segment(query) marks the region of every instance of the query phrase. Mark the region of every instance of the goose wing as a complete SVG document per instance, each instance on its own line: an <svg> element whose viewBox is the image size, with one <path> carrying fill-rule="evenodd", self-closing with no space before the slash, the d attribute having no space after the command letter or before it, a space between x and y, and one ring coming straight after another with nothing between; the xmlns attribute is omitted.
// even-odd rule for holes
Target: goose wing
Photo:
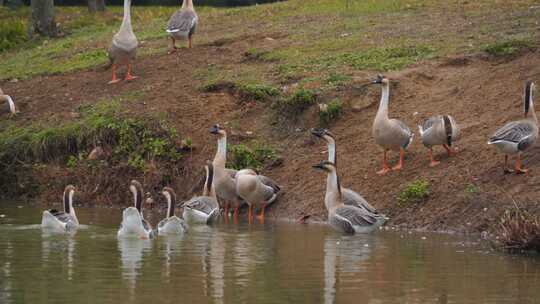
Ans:
<svg viewBox="0 0 540 304"><path fill-rule="evenodd" d="M440 116L432 116L424 121L421 126L421 128L422 132L426 132L436 124L441 118Z"/></svg>
<svg viewBox="0 0 540 304"><path fill-rule="evenodd" d="M280 187L275 181L270 178L263 175L258 175L258 178L260 182L269 187L272 188L272 189L274 193L278 193L280 191Z"/></svg>
<svg viewBox="0 0 540 304"><path fill-rule="evenodd" d="M350 189L346 188L342 188L342 195L343 203L346 205L354 206L365 209L367 211L374 214L378 214L380 213L361 196L361 195L354 191Z"/></svg>
<svg viewBox="0 0 540 304"><path fill-rule="evenodd" d="M69 214L62 211L59 211L55 209L52 209L48 211L57 219L61 222L66 223L73 220L72 216Z"/></svg>
<svg viewBox="0 0 540 304"><path fill-rule="evenodd" d="M196 26L198 19L197 14L192 10L180 10L173 14L168 23L166 31L171 33L178 32L189 32Z"/></svg>
<svg viewBox="0 0 540 304"><path fill-rule="evenodd" d="M368 226L372 225L376 223L376 218L371 215L361 208L350 206L345 205L345 206L340 207L335 210L335 215L343 220L347 221L354 226Z"/></svg>
<svg viewBox="0 0 540 304"><path fill-rule="evenodd" d="M236 174L238 171L239 170L231 169L226 168L225 171L231 178L235 179L236 175Z"/></svg>
<svg viewBox="0 0 540 304"><path fill-rule="evenodd" d="M508 123L496 131L494 135L489 139L489 143L494 143L500 141L504 141L518 144L519 149L523 150L530 146L534 143L536 139L535 132L536 129L532 122L521 120L523 121L516 121Z"/></svg>
<svg viewBox="0 0 540 304"><path fill-rule="evenodd" d="M217 207L218 209L218 205L217 203L213 198L204 196L197 196L199 197L195 197L188 201L182 204L181 207L197 210L206 214L211 214Z"/></svg>

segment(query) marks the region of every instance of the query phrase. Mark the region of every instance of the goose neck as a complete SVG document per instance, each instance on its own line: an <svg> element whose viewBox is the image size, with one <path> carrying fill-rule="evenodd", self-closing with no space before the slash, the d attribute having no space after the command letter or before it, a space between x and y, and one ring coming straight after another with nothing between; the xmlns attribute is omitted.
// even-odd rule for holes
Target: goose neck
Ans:
<svg viewBox="0 0 540 304"><path fill-rule="evenodd" d="M11 113L14 114L16 114L16 109L15 104L13 100L9 95L5 95L4 98L8 103L9 108Z"/></svg>
<svg viewBox="0 0 540 304"><path fill-rule="evenodd" d="M380 102L379 107L377 114L377 117L388 117L388 113L389 95L389 84L382 83L382 89Z"/></svg>
<svg viewBox="0 0 540 304"><path fill-rule="evenodd" d="M192 0L183 0L182 7L182 9L193 9L193 4Z"/></svg>
<svg viewBox="0 0 540 304"><path fill-rule="evenodd" d="M218 139L218 147L214 160L214 164L216 167L220 167L225 168L226 159L227 145L227 140L226 136L223 136Z"/></svg>
<svg viewBox="0 0 540 304"><path fill-rule="evenodd" d="M325 204L328 210L332 209L339 205L341 201L341 192L339 178L337 174L336 170L331 170L333 171L328 172L327 184Z"/></svg>
<svg viewBox="0 0 540 304"><path fill-rule="evenodd" d="M132 31L131 20L131 14L130 10L131 4L131 0L124 0L124 11L123 20L121 25L121 29L129 30Z"/></svg>

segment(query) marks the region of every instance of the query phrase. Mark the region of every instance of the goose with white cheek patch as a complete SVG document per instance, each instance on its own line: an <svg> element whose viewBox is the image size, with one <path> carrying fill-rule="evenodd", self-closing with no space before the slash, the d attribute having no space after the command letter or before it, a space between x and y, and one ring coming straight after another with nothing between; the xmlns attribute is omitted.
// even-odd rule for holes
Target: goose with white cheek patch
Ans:
<svg viewBox="0 0 540 304"><path fill-rule="evenodd" d="M524 119L510 122L497 130L493 136L489 138L488 144L493 145L501 152L505 154L504 171L506 173L510 173L513 171L508 168L508 159L509 155L517 155L515 166L515 173L520 174L528 172L528 169L523 168L521 162L521 154L535 144L538 138L539 129L538 126L538 120L534 110L533 93L535 85L532 81L528 81L525 86L524 109Z"/></svg>
<svg viewBox="0 0 540 304"><path fill-rule="evenodd" d="M67 185L65 189L63 195L63 211L61 211L54 209L47 210L43 212L41 226L43 229L47 229L59 231L73 231L77 229L79 225L79 222L76 215L75 210L73 207L73 198L75 191L75 187L71 185Z"/></svg>
<svg viewBox="0 0 540 304"><path fill-rule="evenodd" d="M133 196L134 203L134 207L129 207L124 210L122 216L122 222L118 231L118 237L137 237L143 239L153 238L154 234L152 227L148 221L144 219L143 212L143 189L141 184L137 180L132 180L129 189Z"/></svg>
<svg viewBox="0 0 540 304"><path fill-rule="evenodd" d="M347 234L362 233L368 233L373 231L385 223L386 219L382 218L378 218L364 209L354 206L344 204L338 175L337 174L337 170L333 163L326 161L322 161L321 163L313 166L313 168L325 171L331 177L327 180L327 184L325 198L325 206L328 212L328 224L336 230Z"/></svg>

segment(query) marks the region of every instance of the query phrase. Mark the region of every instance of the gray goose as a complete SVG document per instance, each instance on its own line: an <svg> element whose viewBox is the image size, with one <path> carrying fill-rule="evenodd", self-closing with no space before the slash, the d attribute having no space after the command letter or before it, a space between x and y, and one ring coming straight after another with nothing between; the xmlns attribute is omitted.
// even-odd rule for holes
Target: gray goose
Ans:
<svg viewBox="0 0 540 304"><path fill-rule="evenodd" d="M236 183L236 193L249 205L248 214L248 220L252 221L253 211L253 207L258 207L262 210L259 216L260 221L264 221L265 208L275 200L279 191L279 186L273 187L266 185L255 171L251 169L242 169L237 172L235 177Z"/></svg>
<svg viewBox="0 0 540 304"><path fill-rule="evenodd" d="M193 5L192 0L183 0L182 6L180 10L176 11L171 17L166 28L166 32L169 33L171 40L169 47L169 55L177 50L176 44L176 40L188 39L188 47L192 49L192 37L195 32L198 22L198 16L194 9Z"/></svg>
<svg viewBox="0 0 540 304"><path fill-rule="evenodd" d="M387 161L387 151L392 150L399 151L400 153L399 163L391 169L398 170L402 169L403 165L405 151L411 143L414 135L407 126L406 124L399 120L395 119L390 119L388 115L388 110L390 83L386 77L380 75L372 83L382 85L382 91L380 103L373 125L372 133L376 143L383 148L384 152L383 159L383 168L377 172L379 175L383 175L390 171Z"/></svg>
<svg viewBox="0 0 540 304"><path fill-rule="evenodd" d="M337 174L337 169L334 164L328 161L322 161L321 163L313 166L316 169L326 171L329 176L327 183L325 198L325 206L328 212L328 223L336 230L347 234L362 233L367 233L373 231L385 223L386 219L382 217L378 218L364 209L354 206L344 204L338 175Z"/></svg>
<svg viewBox="0 0 540 304"><path fill-rule="evenodd" d="M203 195L201 196L194 197L180 206L183 207L183 218L189 223L209 224L214 222L219 216L219 206L216 195L214 184L214 168L211 162L205 166L206 178L203 190Z"/></svg>
<svg viewBox="0 0 540 304"><path fill-rule="evenodd" d="M75 211L73 207L73 198L75 191L75 186L69 185L65 187L63 195L63 211L59 211L55 209L46 210L43 212L41 226L42 228L47 229L62 231L72 231L79 227L79 223Z"/></svg>
<svg viewBox="0 0 540 304"><path fill-rule="evenodd" d="M533 91L535 86L532 81L528 81L525 86L524 111L525 118L520 120L509 122L495 132L494 135L489 138L488 144L493 145L501 152L505 154L504 170L505 174L513 171L508 168L508 156L517 154L517 157L515 165L515 170L516 174L528 172L528 169L523 168L521 162L521 154L535 144L537 140L539 131L537 117L535 113L533 99Z"/></svg>
<svg viewBox="0 0 540 304"><path fill-rule="evenodd" d="M111 45L108 51L109 58L112 65L112 79L108 84L113 84L121 81L116 75L116 70L118 65L127 65L127 72L124 80L130 81L138 77L131 75L132 62L135 58L138 45L137 39L133 31L131 23L131 13L130 15L131 0L124 0L124 14L122 23L118 32L113 37Z"/></svg>

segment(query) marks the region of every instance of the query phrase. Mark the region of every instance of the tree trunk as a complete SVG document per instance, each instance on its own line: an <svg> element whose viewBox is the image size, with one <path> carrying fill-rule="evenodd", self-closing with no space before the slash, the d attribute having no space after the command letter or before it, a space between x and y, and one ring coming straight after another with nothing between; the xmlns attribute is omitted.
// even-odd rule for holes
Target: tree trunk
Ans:
<svg viewBox="0 0 540 304"><path fill-rule="evenodd" d="M104 12L106 8L105 1L106 0L96 0L97 4L97 11L102 12Z"/></svg>
<svg viewBox="0 0 540 304"><path fill-rule="evenodd" d="M4 4L4 0L0 0L0 6L3 6Z"/></svg>
<svg viewBox="0 0 540 304"><path fill-rule="evenodd" d="M31 0L31 8L32 12L31 17L31 21L29 31L30 36L36 34L44 36L54 37L58 35L55 19L54 2L53 0Z"/></svg>
<svg viewBox="0 0 540 304"><path fill-rule="evenodd" d="M88 5L88 9L90 13L95 13L97 10L97 0L87 0Z"/></svg>

